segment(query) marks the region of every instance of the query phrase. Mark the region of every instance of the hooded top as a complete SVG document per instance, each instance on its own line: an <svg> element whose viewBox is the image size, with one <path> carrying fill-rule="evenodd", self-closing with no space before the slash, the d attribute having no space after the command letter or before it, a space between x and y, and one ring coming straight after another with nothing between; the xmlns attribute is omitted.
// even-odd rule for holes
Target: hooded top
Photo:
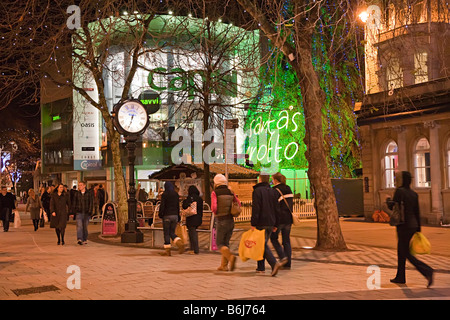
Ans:
<svg viewBox="0 0 450 320"><path fill-rule="evenodd" d="M166 182L164 186L165 189L162 195L161 200L159 211L159 217L162 218L163 216L176 215L179 217L179 197L178 193L174 190L174 185L170 182Z"/></svg>
<svg viewBox="0 0 450 320"><path fill-rule="evenodd" d="M227 185L227 180L225 176L221 174L216 174L214 178L214 184L216 187L220 185Z"/></svg>
<svg viewBox="0 0 450 320"><path fill-rule="evenodd" d="M188 208L191 204L192 202L196 201L197 203L197 214L186 218L186 224L188 228L191 227L197 227L201 225L202 224L203 206L203 200L200 196L200 193L196 186L191 185L188 189L188 194L187 198L183 201L182 206L183 210L184 209Z"/></svg>
<svg viewBox="0 0 450 320"><path fill-rule="evenodd" d="M410 187L412 179L411 173L407 171L403 171L396 174L396 183L399 187L395 190L394 197L392 201L388 201L388 207L392 210L395 203L396 202L404 206L405 223L398 227L405 227L420 230L420 211L419 206L418 197L417 193L413 191Z"/></svg>

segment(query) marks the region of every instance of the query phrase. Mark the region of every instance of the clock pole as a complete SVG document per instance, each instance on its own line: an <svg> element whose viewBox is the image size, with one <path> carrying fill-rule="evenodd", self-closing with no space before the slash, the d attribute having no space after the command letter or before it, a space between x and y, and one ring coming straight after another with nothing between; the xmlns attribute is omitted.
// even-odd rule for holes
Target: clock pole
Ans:
<svg viewBox="0 0 450 320"><path fill-rule="evenodd" d="M134 175L135 167L135 151L136 147L137 135L130 135L124 137L126 141L126 146L128 153L128 160L130 177L129 182L129 187L128 192L129 196L127 201L128 203L128 222L125 226L125 230L121 236L121 243L143 243L143 233L138 229L137 212L137 205L135 183Z"/></svg>

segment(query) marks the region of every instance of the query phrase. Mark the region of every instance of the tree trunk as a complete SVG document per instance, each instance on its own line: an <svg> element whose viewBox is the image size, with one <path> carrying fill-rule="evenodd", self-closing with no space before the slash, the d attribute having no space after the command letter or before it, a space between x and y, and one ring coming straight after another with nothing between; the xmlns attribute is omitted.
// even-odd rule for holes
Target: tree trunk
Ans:
<svg viewBox="0 0 450 320"><path fill-rule="evenodd" d="M123 174L123 170L120 147L120 134L115 130L113 124L112 119L109 115L103 115L106 124L107 130L107 138L110 143L111 150L113 161L114 176L115 188L115 198L118 204L118 211L117 215L118 219L118 234L122 234L125 230L125 225L128 221L128 204L127 199L128 199L126 183L125 178Z"/></svg>
<svg viewBox="0 0 450 320"><path fill-rule="evenodd" d="M295 48L283 37L281 37L266 17L264 12L249 0L237 0L241 5L258 23L260 28L277 48L284 54L295 71L302 91L306 133L304 141L307 147L306 157L309 163L308 176L314 192L317 217L317 236L316 249L323 250L346 250L346 246L339 223L339 219L335 197L331 182L324 145L322 122L322 107L324 103L324 93L320 87L317 74L313 68L311 53L312 35L315 28L314 22L305 18L305 12L295 12ZM295 11L300 10L304 7L296 5Z"/></svg>

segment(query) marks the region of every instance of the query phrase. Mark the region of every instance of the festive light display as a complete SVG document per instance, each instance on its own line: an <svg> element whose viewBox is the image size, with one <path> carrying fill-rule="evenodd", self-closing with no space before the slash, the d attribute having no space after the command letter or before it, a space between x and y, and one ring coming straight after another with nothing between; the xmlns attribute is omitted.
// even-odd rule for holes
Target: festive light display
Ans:
<svg viewBox="0 0 450 320"><path fill-rule="evenodd" d="M357 45L354 37L346 37L351 30L347 22L335 23L340 15L335 13L341 9L333 5L326 5L321 10L321 18L313 38L312 49L313 65L319 76L320 86L325 94L325 103L322 109L323 117L323 131L330 172L333 178L354 177L354 170L360 168L360 147L355 115L353 111L353 105L363 91L357 57ZM261 69L261 80L263 84L259 97L250 105L246 127L252 134L260 134L262 128L266 128L269 136L274 129L279 129L279 137L275 144L271 146L260 145L246 147L251 159L256 164L255 168L259 170L264 162L262 155L265 150L278 150L278 156L276 160L281 168L300 169L306 169L309 165L305 156L306 146L304 142L305 132L302 94L295 73L282 54L278 53L271 58L268 64ZM337 47L336 38L340 41ZM269 43L270 50L274 50ZM289 41L293 41L292 36Z"/></svg>

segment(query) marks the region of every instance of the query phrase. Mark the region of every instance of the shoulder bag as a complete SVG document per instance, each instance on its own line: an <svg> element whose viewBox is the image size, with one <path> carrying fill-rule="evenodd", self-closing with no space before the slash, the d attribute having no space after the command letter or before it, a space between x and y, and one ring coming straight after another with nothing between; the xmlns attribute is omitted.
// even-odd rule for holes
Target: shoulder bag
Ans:
<svg viewBox="0 0 450 320"><path fill-rule="evenodd" d="M300 225L301 222L299 218L295 215L293 213L290 208L286 199L281 191L277 188L275 188L280 194L282 197L287 207L291 214L293 222L294 225L296 226Z"/></svg>
<svg viewBox="0 0 450 320"><path fill-rule="evenodd" d="M396 226L400 225L404 223L404 206L403 201L399 202L401 203L395 202L391 215L390 213L390 219L389 224L392 226Z"/></svg>

